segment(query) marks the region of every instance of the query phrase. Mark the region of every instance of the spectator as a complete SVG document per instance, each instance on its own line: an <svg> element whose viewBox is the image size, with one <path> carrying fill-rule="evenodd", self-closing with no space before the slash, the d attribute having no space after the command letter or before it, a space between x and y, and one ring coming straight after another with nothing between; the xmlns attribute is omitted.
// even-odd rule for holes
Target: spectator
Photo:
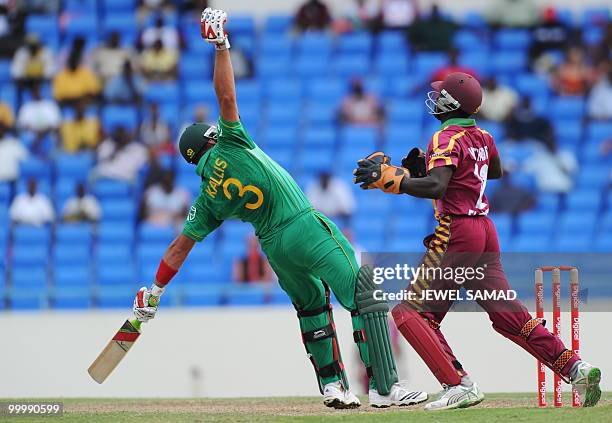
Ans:
<svg viewBox="0 0 612 423"><path fill-rule="evenodd" d="M57 104L52 99L43 99L41 95L39 86L36 85L32 87L32 100L23 104L19 110L17 122L19 129L31 132L35 134L37 139L41 139L49 134L57 131L61 120L61 112Z"/></svg>
<svg viewBox="0 0 612 423"><path fill-rule="evenodd" d="M573 189L574 184L573 177L578 167L576 158L573 153L566 151L558 151L555 144L548 144L543 146L525 160L523 167L523 171L532 175L535 179L538 191L553 193L567 193Z"/></svg>
<svg viewBox="0 0 612 423"><path fill-rule="evenodd" d="M165 49L178 50L182 47L181 39L179 33L175 27L166 25L162 16L158 16L155 20L154 26L145 29L142 34L140 40L140 45L145 48L152 48L156 41L161 40L162 44Z"/></svg>
<svg viewBox="0 0 612 423"><path fill-rule="evenodd" d="M137 14L139 22L142 23L146 21L151 15L156 14L166 14L174 12L174 6L171 0L139 0L138 5L138 9ZM207 6L199 8L199 14L205 7Z"/></svg>
<svg viewBox="0 0 612 423"><path fill-rule="evenodd" d="M125 62L131 60L133 56L132 49L121 47L121 37L119 33L115 31L110 34L106 44L97 48L92 55L92 67L101 81L105 82L121 74Z"/></svg>
<svg viewBox="0 0 612 423"><path fill-rule="evenodd" d="M253 63L251 59L239 45L230 49L230 55L233 66L234 72L234 76L236 80L245 79L249 79L253 77Z"/></svg>
<svg viewBox="0 0 612 423"><path fill-rule="evenodd" d="M162 81L176 79L177 72L178 54L176 50L168 49L164 47L161 40L156 40L152 47L144 50L141 56L141 65L144 74L149 80L156 81Z"/></svg>
<svg viewBox="0 0 612 423"><path fill-rule="evenodd" d="M513 27L524 28L533 27L538 21L541 14L535 0L495 0L490 7L488 15L489 23L495 26Z"/></svg>
<svg viewBox="0 0 612 423"><path fill-rule="evenodd" d="M332 21L331 15L327 6L320 0L307 0L298 10L295 19L295 25L298 30L303 31L313 30L318 31L326 30L330 25Z"/></svg>
<svg viewBox="0 0 612 423"><path fill-rule="evenodd" d="M101 87L100 82L91 69L81 64L81 53L77 51L73 51L69 56L67 66L60 72L55 77L53 81L53 93L56 100L63 105L72 105L83 100L89 101L100 93Z"/></svg>
<svg viewBox="0 0 612 423"><path fill-rule="evenodd" d="M307 196L314 207L332 219L338 219L347 224L353 214L355 206L355 200L352 192L349 186L341 180L333 177L327 172L321 172L318 179L307 189Z"/></svg>
<svg viewBox="0 0 612 423"><path fill-rule="evenodd" d="M350 93L343 101L340 108L340 120L344 123L366 126L376 127L382 124L384 120L384 111L382 105L376 97L365 93L361 80L354 80L351 84Z"/></svg>
<svg viewBox="0 0 612 423"><path fill-rule="evenodd" d="M542 18L542 22L537 25L533 31L532 41L529 52L530 59L533 67L538 68L537 62L541 61L548 51L553 50L557 50L565 48L570 36L570 29L562 22L558 18L556 11L553 7L549 7L544 10Z"/></svg>
<svg viewBox="0 0 612 423"><path fill-rule="evenodd" d="M494 193L491 198L491 210L497 213L508 213L515 216L534 207L536 203L536 199L532 193L526 189L512 183L511 173L506 169L504 169L504 176L501 180L501 185Z"/></svg>
<svg viewBox="0 0 612 423"><path fill-rule="evenodd" d="M592 69L585 61L584 55L581 49L577 47L572 47L567 50L564 63L563 61L553 74L552 83L553 87L559 94L566 95L584 95L592 82L594 74Z"/></svg>
<svg viewBox="0 0 612 423"><path fill-rule="evenodd" d="M159 106L155 103L151 103L149 106L149 115L142 123L140 127L140 138L143 143L157 152L166 151L173 152L170 142L170 129L168 124L160 117Z"/></svg>
<svg viewBox="0 0 612 423"><path fill-rule="evenodd" d="M382 25L385 29L396 30L407 30L411 24L417 20L419 13L418 2L415 0L384 0L381 4L381 15Z"/></svg>
<svg viewBox="0 0 612 423"><path fill-rule="evenodd" d="M593 87L589 95L587 104L588 110L588 114L591 119L602 120L612 120L612 65L608 64L607 67L608 69L606 73L602 73L598 80Z"/></svg>
<svg viewBox="0 0 612 423"><path fill-rule="evenodd" d="M0 125L4 125L5 128L12 128L14 125L14 117L12 109L10 105L0 100Z"/></svg>
<svg viewBox="0 0 612 423"><path fill-rule="evenodd" d="M129 59L123 62L122 72L108 81L104 89L104 100L109 103L128 104L138 104L140 103L146 89L146 83L143 77L133 71L132 63Z"/></svg>
<svg viewBox="0 0 612 423"><path fill-rule="evenodd" d="M95 222L99 221L101 214L101 209L98 200L92 195L87 193L84 184L80 183L76 186L76 195L66 201L62 214L64 222Z"/></svg>
<svg viewBox="0 0 612 423"><path fill-rule="evenodd" d="M9 128L13 126L11 120L7 118L0 119L0 155L2 162L0 166L0 182L14 182L19 178L20 170L20 164L27 159L29 155L28 151L19 140L12 136L8 132Z"/></svg>
<svg viewBox="0 0 612 423"><path fill-rule="evenodd" d="M145 191L141 206L141 215L146 222L153 225L162 226L173 226L178 228L182 224L189 209L191 200L190 194L184 189L175 185L175 174L169 170L162 173L159 183L151 186Z"/></svg>
<svg viewBox="0 0 612 423"><path fill-rule="evenodd" d="M549 120L538 115L533 108L529 97L523 97L514 109L508 118L505 123L505 130L508 138L515 141L535 141L540 142L547 146L551 151L555 149L555 142L553 129Z"/></svg>
<svg viewBox="0 0 612 423"><path fill-rule="evenodd" d="M378 0L354 0L349 6L344 19L334 23L334 28L339 32L345 32L365 30L370 30L374 31L379 29L381 22L381 12L380 5Z"/></svg>
<svg viewBox="0 0 612 423"><path fill-rule="evenodd" d="M453 22L447 19L442 15L438 6L435 3L432 7L429 17L425 18L418 18L408 30L408 37L413 49L419 51L447 51L451 49L454 36L458 26Z"/></svg>
<svg viewBox="0 0 612 423"><path fill-rule="evenodd" d="M140 143L133 140L131 134L125 127L117 126L114 130L111 138L108 138L99 145L97 154L98 158L98 163L93 172L94 179L99 178L105 178L119 180L127 182L134 182L140 170L146 163L148 155L147 149Z"/></svg>
<svg viewBox="0 0 612 423"><path fill-rule="evenodd" d="M52 204L48 197L42 193L38 193L38 184L34 179L28 181L27 192L17 195L10 207L10 212L11 221L15 224L22 224L39 226L53 222L55 214Z"/></svg>
<svg viewBox="0 0 612 423"><path fill-rule="evenodd" d="M234 276L234 281L243 283L262 282L269 282L273 280L273 273L266 257L261 252L258 239L250 234L247 239L247 249L246 254L235 262L233 270Z"/></svg>
<svg viewBox="0 0 612 423"><path fill-rule="evenodd" d="M98 117L86 117L86 102L80 100L75 107L75 117L62 123L60 130L60 134L63 148L67 153L74 153L83 150L96 149L101 136L101 126Z"/></svg>
<svg viewBox="0 0 612 423"><path fill-rule="evenodd" d="M438 69L432 74L431 78L431 82L438 81L443 81L448 75L452 73L459 72L465 73L472 76L478 80L480 79L476 71L468 67L463 66L459 64L459 52L456 48L452 48L447 52L448 64Z"/></svg>
<svg viewBox="0 0 612 423"><path fill-rule="evenodd" d="M24 29L24 20L25 14L18 11L13 8L9 8L5 0L0 2L0 57L7 59L13 57L18 48L22 45Z"/></svg>
<svg viewBox="0 0 612 423"><path fill-rule="evenodd" d="M515 90L507 86L500 85L495 77L490 77L485 82L483 86L483 103L479 113L484 119L497 122L504 122L509 116L512 111L516 106L518 102L518 95Z"/></svg>
<svg viewBox="0 0 612 423"><path fill-rule="evenodd" d="M25 44L16 51L11 66L11 75L17 84L19 101L21 100L23 90L28 90L51 78L55 69L53 57L49 49L43 46L36 35L30 33L25 40Z"/></svg>

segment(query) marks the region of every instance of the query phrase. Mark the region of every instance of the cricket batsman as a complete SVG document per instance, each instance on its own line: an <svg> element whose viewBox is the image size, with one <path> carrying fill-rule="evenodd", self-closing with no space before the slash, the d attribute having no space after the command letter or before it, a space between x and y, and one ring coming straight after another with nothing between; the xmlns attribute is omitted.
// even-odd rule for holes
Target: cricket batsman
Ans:
<svg viewBox="0 0 612 423"><path fill-rule="evenodd" d="M472 116L479 110L482 100L482 90L478 81L470 75L458 72L449 75L442 81L433 82L426 103L430 113L443 123L431 139L426 153L414 148L398 167L392 165L388 156L381 152L377 152L358 162L354 181L364 189L379 189L386 193L411 195L416 197L433 199L435 216L438 224L433 234L424 240L427 251L422 261L425 268L467 266L484 268L484 278L465 281L463 287L477 292L506 291L510 288L500 261L500 250L495 226L487 216L489 206L485 191L487 180L500 178L503 172L499 155L492 135L478 126ZM399 330L424 361L443 387L440 397L424 406L427 411L469 407L482 401L485 397L476 384L472 382L443 336L441 329L442 321L453 303L453 299L423 299L421 293L427 290L449 291L460 289L457 281L438 277L423 277L427 272L422 272L407 289L418 295L395 306L391 312ZM601 370L585 362L545 328L541 321L532 317L520 300L498 300L482 299L476 301L488 314L494 330L515 343L549 367L567 383L571 383L578 390L583 407L595 406L600 397Z"/></svg>
<svg viewBox="0 0 612 423"><path fill-rule="evenodd" d="M143 323L155 316L159 298L194 246L229 218L251 223L283 290L289 295L296 309L303 342L314 367L325 406L336 408L354 408L360 406L360 401L349 389L337 338L330 301L330 289L344 308L351 312L355 341L370 378L369 401L375 407L416 404L427 400L427 393L408 391L399 383L386 320L388 305L383 301L373 300L372 268L358 267L352 247L334 223L313 208L291 176L260 149L250 137L241 123L237 107L234 76L229 52L230 44L224 28L227 18L225 11L208 8L201 13L201 36L215 47L214 85L220 109L218 127L196 122L185 129L180 138L179 148L184 160L194 165L201 182L201 191L188 214L181 234L170 244L161 261L152 288L141 288L134 301L134 314Z"/></svg>

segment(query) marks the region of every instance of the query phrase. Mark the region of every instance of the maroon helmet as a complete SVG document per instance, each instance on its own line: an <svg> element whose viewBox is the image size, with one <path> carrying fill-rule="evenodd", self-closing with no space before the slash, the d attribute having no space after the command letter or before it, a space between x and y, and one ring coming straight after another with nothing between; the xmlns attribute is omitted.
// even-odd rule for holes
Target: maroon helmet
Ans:
<svg viewBox="0 0 612 423"><path fill-rule="evenodd" d="M450 74L442 81L436 81L430 84L434 90L429 92L426 104L431 114L441 114L453 111L459 109L471 115L477 112L481 106L483 94L480 84L473 76L460 72L455 72Z"/></svg>

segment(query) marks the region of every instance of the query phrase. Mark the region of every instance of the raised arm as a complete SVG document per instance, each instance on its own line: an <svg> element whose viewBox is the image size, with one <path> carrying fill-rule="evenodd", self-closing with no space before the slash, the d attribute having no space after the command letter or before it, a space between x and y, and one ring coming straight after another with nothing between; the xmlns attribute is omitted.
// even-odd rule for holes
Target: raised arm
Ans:
<svg viewBox="0 0 612 423"><path fill-rule="evenodd" d="M229 52L230 44L224 26L227 20L227 13L221 10L207 8L202 12L201 23L201 36L208 42L214 45L216 49L214 73L214 86L220 110L221 117L226 121L235 122L239 120L238 110L237 106L234 74Z"/></svg>

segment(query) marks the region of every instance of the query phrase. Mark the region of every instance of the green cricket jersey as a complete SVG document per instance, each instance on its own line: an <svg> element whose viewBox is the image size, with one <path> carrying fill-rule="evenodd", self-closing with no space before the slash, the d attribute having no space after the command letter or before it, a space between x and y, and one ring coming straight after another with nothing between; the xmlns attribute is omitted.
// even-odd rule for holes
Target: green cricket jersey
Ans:
<svg viewBox="0 0 612 423"><path fill-rule="evenodd" d="M204 154L197 165L196 172L202 179L200 193L190 210L184 225L183 234L196 241L201 241L226 219L238 219L252 224L258 237L264 237L282 227L312 207L301 190L288 172L266 155L254 142L246 132L241 122L229 122L220 118L218 124L218 140L216 145Z"/></svg>

